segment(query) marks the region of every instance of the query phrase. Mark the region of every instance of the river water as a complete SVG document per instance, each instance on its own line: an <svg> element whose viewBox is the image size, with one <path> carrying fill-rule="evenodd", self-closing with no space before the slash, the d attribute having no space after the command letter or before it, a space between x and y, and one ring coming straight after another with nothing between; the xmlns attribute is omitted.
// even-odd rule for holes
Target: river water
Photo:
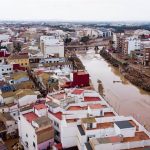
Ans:
<svg viewBox="0 0 150 150"><path fill-rule="evenodd" d="M131 115L132 116L149 130L150 130L150 93L144 91L133 85L123 77L119 71L119 69L112 66L103 59L99 54L95 54L95 50L88 50L87 52L83 53L79 53L78 55L83 64L90 75L90 78L95 89L96 90L98 91L98 80L101 80L102 83L104 88L104 92L105 98L112 107L121 115L129 116ZM121 82L115 82L115 83L112 81L123 81Z"/></svg>

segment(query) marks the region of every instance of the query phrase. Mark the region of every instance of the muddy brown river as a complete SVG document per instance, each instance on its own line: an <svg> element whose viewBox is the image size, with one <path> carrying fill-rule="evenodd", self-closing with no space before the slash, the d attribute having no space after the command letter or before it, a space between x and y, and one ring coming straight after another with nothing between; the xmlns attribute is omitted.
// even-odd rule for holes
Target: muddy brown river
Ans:
<svg viewBox="0 0 150 150"><path fill-rule="evenodd" d="M105 98L108 102L120 115L124 115L127 116L131 115L138 121L143 125L150 131L150 93L144 91L133 85L123 77L119 71L119 69L115 68L105 61L99 54L95 54L95 51L91 50L86 51L88 52L78 54L79 57L86 69L90 75L90 78L93 84L94 88L98 91L98 80L101 80L102 83L104 88L104 92ZM113 82L116 81L118 82Z"/></svg>

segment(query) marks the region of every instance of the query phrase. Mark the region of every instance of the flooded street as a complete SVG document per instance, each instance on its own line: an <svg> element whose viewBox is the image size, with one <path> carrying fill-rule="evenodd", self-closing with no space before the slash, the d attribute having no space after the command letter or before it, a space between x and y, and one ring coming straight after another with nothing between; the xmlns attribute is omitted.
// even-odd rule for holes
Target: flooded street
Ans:
<svg viewBox="0 0 150 150"><path fill-rule="evenodd" d="M104 88L104 92L105 98L108 102L120 115L124 115L127 116L132 115L132 116L149 130L150 130L150 93L144 91L140 89L133 85L125 79L124 78L119 71L119 69L113 67L102 58L99 54L95 54L95 51L91 50L90 50L86 53L78 54L79 57L86 69L90 75L90 78L96 90L98 91L98 80L101 80L102 83ZM115 83L112 81L123 81L121 82L115 82Z"/></svg>

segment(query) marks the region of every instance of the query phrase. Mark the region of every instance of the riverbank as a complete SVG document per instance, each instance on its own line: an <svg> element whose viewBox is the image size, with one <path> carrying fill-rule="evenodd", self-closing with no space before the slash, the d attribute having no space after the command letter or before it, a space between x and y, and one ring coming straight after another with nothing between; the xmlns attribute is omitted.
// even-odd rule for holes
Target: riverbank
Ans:
<svg viewBox="0 0 150 150"><path fill-rule="evenodd" d="M121 61L116 60L111 54L104 50L102 50L101 52L100 50L100 55L106 60L114 66L116 67L120 67L120 69L124 77L127 79L133 84L141 88L146 91L150 92L150 78L146 75L138 70L132 67L131 66L121 62Z"/></svg>
<svg viewBox="0 0 150 150"><path fill-rule="evenodd" d="M80 59L75 55L74 56L69 58L68 57L69 61L71 61L73 65L73 69L76 70L85 70L85 68Z"/></svg>

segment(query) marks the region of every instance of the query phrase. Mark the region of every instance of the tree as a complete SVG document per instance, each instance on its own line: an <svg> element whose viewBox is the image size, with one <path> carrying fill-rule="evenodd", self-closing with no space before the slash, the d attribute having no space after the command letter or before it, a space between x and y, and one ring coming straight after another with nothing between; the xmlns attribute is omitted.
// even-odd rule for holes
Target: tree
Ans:
<svg viewBox="0 0 150 150"><path fill-rule="evenodd" d="M69 45L67 44L71 43L72 39L67 37L67 38L64 39L64 41L65 45Z"/></svg>
<svg viewBox="0 0 150 150"><path fill-rule="evenodd" d="M89 36L85 36L81 37L80 43L81 42L86 43L89 41Z"/></svg>
<svg viewBox="0 0 150 150"><path fill-rule="evenodd" d="M15 50L18 52L22 51L21 50L21 45L22 44L18 43L14 45Z"/></svg>

